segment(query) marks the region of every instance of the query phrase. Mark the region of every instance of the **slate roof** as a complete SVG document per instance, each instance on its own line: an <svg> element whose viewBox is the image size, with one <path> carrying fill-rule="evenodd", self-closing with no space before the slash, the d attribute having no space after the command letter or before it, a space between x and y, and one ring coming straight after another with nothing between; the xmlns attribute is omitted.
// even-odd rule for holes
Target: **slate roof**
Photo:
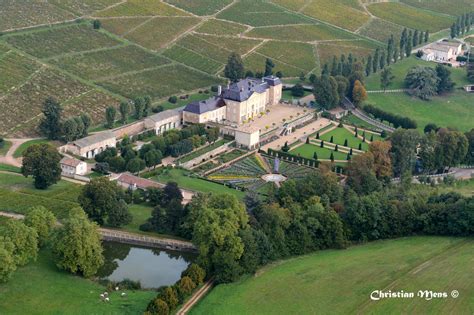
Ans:
<svg viewBox="0 0 474 315"><path fill-rule="evenodd" d="M223 98L232 100L242 102L246 100L251 97L253 93L263 93L271 86L275 86L281 84L280 78L272 76L268 76L261 79L249 78L243 79L236 83L231 84L228 88L224 89L223 94Z"/></svg>
<svg viewBox="0 0 474 315"><path fill-rule="evenodd" d="M75 141L72 143L78 147L83 148L109 139L115 139L115 134L111 131L104 131L86 137Z"/></svg>
<svg viewBox="0 0 474 315"><path fill-rule="evenodd" d="M202 114L207 112L212 111L220 107L225 106L225 104L224 100L220 97L213 97L206 100L200 101L195 101L188 104L184 109L184 111L189 112L196 114Z"/></svg>
<svg viewBox="0 0 474 315"><path fill-rule="evenodd" d="M155 122L159 122L163 120L167 119L174 116L180 115L180 114L182 110L182 106L181 108L169 110L166 110L150 116L146 118L150 119Z"/></svg>

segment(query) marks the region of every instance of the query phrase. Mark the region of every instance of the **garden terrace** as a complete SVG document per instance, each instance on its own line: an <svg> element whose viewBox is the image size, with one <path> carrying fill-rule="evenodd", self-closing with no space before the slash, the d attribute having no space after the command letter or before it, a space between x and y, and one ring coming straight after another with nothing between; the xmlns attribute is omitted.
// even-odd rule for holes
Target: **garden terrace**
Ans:
<svg viewBox="0 0 474 315"><path fill-rule="evenodd" d="M267 187L273 182L268 182L261 178L270 172L274 172L274 167L275 163L274 158L266 155L260 156L256 155L252 155L234 163L227 167L207 175L209 179L223 183L223 184L242 188L243 189L255 191L260 191L264 185ZM288 162L284 161L280 159L279 164L279 169L277 173L281 174L289 179L301 178L305 176L314 169Z"/></svg>

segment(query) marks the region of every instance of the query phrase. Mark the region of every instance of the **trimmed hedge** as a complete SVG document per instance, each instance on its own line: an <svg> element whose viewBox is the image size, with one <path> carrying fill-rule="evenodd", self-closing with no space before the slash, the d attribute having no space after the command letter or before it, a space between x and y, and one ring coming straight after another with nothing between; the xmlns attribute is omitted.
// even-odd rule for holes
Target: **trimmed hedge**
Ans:
<svg viewBox="0 0 474 315"><path fill-rule="evenodd" d="M417 129L417 122L410 118L401 116L384 111L372 105L366 105L363 109L366 113L370 114L379 119L383 121L386 121L392 124L396 128L401 127L407 129Z"/></svg>

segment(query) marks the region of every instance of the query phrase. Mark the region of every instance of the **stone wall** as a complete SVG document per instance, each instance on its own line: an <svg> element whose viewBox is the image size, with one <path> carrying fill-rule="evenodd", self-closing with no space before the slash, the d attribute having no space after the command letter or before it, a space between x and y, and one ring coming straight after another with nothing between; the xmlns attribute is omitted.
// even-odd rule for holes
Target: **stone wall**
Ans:
<svg viewBox="0 0 474 315"><path fill-rule="evenodd" d="M188 169L202 162L203 159L207 160L212 156L210 155L214 156L221 153L225 151L229 148L230 145L235 143L236 142L232 141L225 144L199 156L191 160L181 164L178 166ZM192 153L193 152L189 153L192 154Z"/></svg>
<svg viewBox="0 0 474 315"><path fill-rule="evenodd" d="M112 130L112 131L117 139L123 138L126 135L131 136L136 135L144 131L145 131L145 124L143 120L137 122L126 125Z"/></svg>

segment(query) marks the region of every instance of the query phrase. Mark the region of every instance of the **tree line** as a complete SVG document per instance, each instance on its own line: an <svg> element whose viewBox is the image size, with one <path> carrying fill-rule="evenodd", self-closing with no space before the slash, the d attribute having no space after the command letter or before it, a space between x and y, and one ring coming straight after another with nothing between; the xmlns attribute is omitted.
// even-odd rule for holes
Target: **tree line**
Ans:
<svg viewBox="0 0 474 315"><path fill-rule="evenodd" d="M458 16L457 20L451 25L450 30L450 34L451 38L455 38L460 36L470 31L471 27L474 23L474 12L469 12L471 13L466 13L460 16Z"/></svg>

